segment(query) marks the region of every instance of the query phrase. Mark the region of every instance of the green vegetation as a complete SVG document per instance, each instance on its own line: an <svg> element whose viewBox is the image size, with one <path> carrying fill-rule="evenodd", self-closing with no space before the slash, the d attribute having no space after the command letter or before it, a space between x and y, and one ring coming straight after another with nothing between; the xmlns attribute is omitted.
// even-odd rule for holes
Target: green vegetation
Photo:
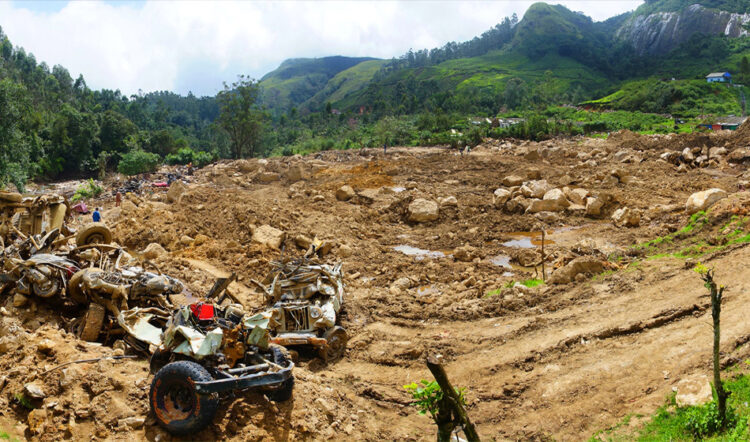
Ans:
<svg viewBox="0 0 750 442"><path fill-rule="evenodd" d="M646 15L658 12L671 12L681 10L688 6L695 4L699 4L707 8L717 9L737 13L746 13L750 5L749 0L646 0L645 4L636 9L635 15Z"/></svg>
<svg viewBox="0 0 750 442"><path fill-rule="evenodd" d="M174 165L178 164L183 165L192 164L196 167L202 167L213 161L213 156L210 152L196 151L188 147L181 148L175 153L169 154L165 157L165 161L167 164Z"/></svg>
<svg viewBox="0 0 750 442"><path fill-rule="evenodd" d="M103 188L95 183L93 179L89 179L87 182L79 186L76 190L71 200L73 203L82 199L93 198L99 196L103 192Z"/></svg>
<svg viewBox="0 0 750 442"><path fill-rule="evenodd" d="M134 175L144 173L154 172L158 167L160 160L159 156L156 154L135 149L123 155L118 167L118 172L128 175Z"/></svg>

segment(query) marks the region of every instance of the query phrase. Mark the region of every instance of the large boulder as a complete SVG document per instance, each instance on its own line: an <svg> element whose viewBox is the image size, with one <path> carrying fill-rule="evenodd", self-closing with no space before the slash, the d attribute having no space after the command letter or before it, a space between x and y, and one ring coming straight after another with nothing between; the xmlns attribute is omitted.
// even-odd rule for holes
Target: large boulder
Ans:
<svg viewBox="0 0 750 442"><path fill-rule="evenodd" d="M564 192L569 201L574 204L578 205L585 206L586 202L586 199L589 195L589 191L585 189L581 188L578 188L570 190Z"/></svg>
<svg viewBox="0 0 750 442"><path fill-rule="evenodd" d="M584 274L589 276L600 273L605 269L602 261L592 257L584 256L575 259L553 272L549 280L550 284L564 284L572 282L578 274Z"/></svg>
<svg viewBox="0 0 750 442"><path fill-rule="evenodd" d="M151 243L143 250L142 255L147 259L156 259L162 257L168 253L160 244L156 243Z"/></svg>
<svg viewBox="0 0 750 442"><path fill-rule="evenodd" d="M279 249L285 238L285 232L268 225L264 225L257 228L253 231L252 239L253 241L275 249Z"/></svg>
<svg viewBox="0 0 750 442"><path fill-rule="evenodd" d="M171 203L179 202L182 195L187 188L187 187L181 180L176 180L171 184L167 193L167 201Z"/></svg>
<svg viewBox="0 0 750 442"><path fill-rule="evenodd" d="M449 196L442 198L438 198L438 202L439 202L441 208L444 207L456 207L458 206L458 202L456 197L454 196Z"/></svg>
<svg viewBox="0 0 750 442"><path fill-rule="evenodd" d="M686 378L679 381L676 386L677 392L675 399L677 406L681 407L692 406L698 406L710 402L713 398L711 385L706 375L698 375Z"/></svg>
<svg viewBox="0 0 750 442"><path fill-rule="evenodd" d="M727 197L727 193L723 190L718 188L714 188L708 190L692 194L688 199L686 203L686 210L689 215L707 209L720 200Z"/></svg>
<svg viewBox="0 0 750 442"><path fill-rule="evenodd" d="M544 193L543 200L548 201L553 201L558 210L562 210L568 207L570 203L565 196L563 191L559 189L552 189Z"/></svg>
<svg viewBox="0 0 750 442"><path fill-rule="evenodd" d="M621 227L636 227L640 225L641 214L639 210L624 207L619 209L615 211L611 218L616 226Z"/></svg>
<svg viewBox="0 0 750 442"><path fill-rule="evenodd" d="M297 182L302 180L306 178L306 173L304 167L299 162L298 164L294 164L286 171L285 176L286 179L291 182Z"/></svg>
<svg viewBox="0 0 750 442"><path fill-rule="evenodd" d="M586 216L599 216L604 205L603 199L592 197L587 197L586 200L585 212Z"/></svg>
<svg viewBox="0 0 750 442"><path fill-rule="evenodd" d="M347 201L354 197L356 194L354 190L351 186L345 185L337 190L335 194L337 200L342 201Z"/></svg>
<svg viewBox="0 0 750 442"><path fill-rule="evenodd" d="M262 172L257 175L257 178L259 182L264 183L269 183L277 181L279 181L281 178L279 174L275 172Z"/></svg>
<svg viewBox="0 0 750 442"><path fill-rule="evenodd" d="M420 198L414 200L408 207L408 220L414 222L418 222L420 223L434 221L439 218L439 207L436 202Z"/></svg>
<svg viewBox="0 0 750 442"><path fill-rule="evenodd" d="M552 189L552 186L545 180L535 180L527 183L520 188L521 193L526 197L531 198L543 198L546 193Z"/></svg>
<svg viewBox="0 0 750 442"><path fill-rule="evenodd" d="M511 193L508 189L499 188L494 192L493 199L493 205L497 208L502 208L505 203L511 198Z"/></svg>
<svg viewBox="0 0 750 442"><path fill-rule="evenodd" d="M545 200L535 199L530 201L530 203L524 212L528 213L551 212L562 210L557 201L553 200Z"/></svg>
<svg viewBox="0 0 750 442"><path fill-rule="evenodd" d="M503 186L510 187L519 186L525 181L522 177L514 175L510 175L505 177L502 182Z"/></svg>

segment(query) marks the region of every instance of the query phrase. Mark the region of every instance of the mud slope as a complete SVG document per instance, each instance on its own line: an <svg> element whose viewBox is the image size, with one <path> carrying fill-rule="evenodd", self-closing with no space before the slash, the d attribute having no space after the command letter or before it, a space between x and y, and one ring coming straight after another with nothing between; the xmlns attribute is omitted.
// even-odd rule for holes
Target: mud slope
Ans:
<svg viewBox="0 0 750 442"><path fill-rule="evenodd" d="M380 440L403 439L434 440L434 429L427 417L417 416L402 385L430 376L422 361L430 353L442 354L454 385L466 387L470 414L484 438L580 440L634 412L651 413L682 377L709 372L710 331L705 290L684 259L666 257L647 259L634 245L675 232L690 221L683 208L690 193L718 187L730 193L716 224L750 207L748 193L737 192L745 179L744 153L731 137L640 137L625 133L606 140L577 139L530 143L487 144L464 156L441 148L321 153L314 156L221 163L198 171L182 193L129 196L123 208L105 211L105 220L114 226L116 239L137 252L156 241L169 252L155 261L161 270L184 279L196 296L207 291L216 276L235 271L241 276L231 289L251 309L260 307L261 297L250 280L263 278L269 262L283 253L253 241L254 229L267 224L285 232L284 254L302 254L305 241L317 237L336 244L324 260L345 262L347 296L343 323L352 335L345 358L329 365L302 352L293 401L276 405L258 394L241 395L226 402L213 424L197 438L302 440L345 439ZM118 351L104 346L83 345L64 332L64 318L42 304L15 308L8 298L0 340L0 367L6 370L1 425L17 437L45 439L76 438L89 433L109 439L169 439L147 416L148 364L141 360L110 361L78 366L83 381L62 381L63 373L41 377L41 371L65 361ZM743 357L750 328L743 309L750 301L749 248L738 242L700 259L716 268L717 280L728 285L723 326L724 357ZM550 188L584 189L604 203L598 216L574 206L533 216L492 196L509 175L546 180ZM539 257L538 229L548 230L546 269L552 273L579 256L601 263L604 274L581 274L571 283L524 289L509 286L540 274L524 262ZM44 429L13 396L33 381L41 382L48 396L42 403ZM438 219L423 223L409 222L409 206L420 197L440 204ZM675 164L676 154L706 145L717 149L703 167ZM638 227L616 227L609 217L623 207L639 213ZM335 196L341 185L351 186L355 194L345 201ZM37 348L46 339L56 344L52 352ZM111 209L113 202L106 199L95 203Z"/></svg>

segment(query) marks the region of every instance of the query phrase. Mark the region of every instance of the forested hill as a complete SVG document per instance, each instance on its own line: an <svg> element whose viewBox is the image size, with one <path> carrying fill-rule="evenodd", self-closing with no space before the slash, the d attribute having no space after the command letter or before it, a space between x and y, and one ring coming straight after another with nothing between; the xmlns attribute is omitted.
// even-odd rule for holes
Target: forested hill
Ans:
<svg viewBox="0 0 750 442"><path fill-rule="evenodd" d="M57 65L51 68L21 48L13 46L9 38L0 30L0 145L3 157L0 163L0 184L10 181L21 183L29 176L48 178L88 175L117 165L123 155L135 148L164 157L175 153L181 148L219 151L228 149L225 136L213 129L210 124L218 115L218 107L213 97L180 96L169 92L159 92L127 97L118 91L106 90L95 91L88 88L82 75L74 80L64 67Z"/></svg>
<svg viewBox="0 0 750 442"><path fill-rule="evenodd" d="M270 82L261 83L265 95L286 97L282 102L266 101L267 105L276 112L287 112L293 107L304 112L324 109L328 102L332 108L347 111L368 110L376 115L409 114L435 110L480 113L557 103L575 103L608 95L632 80L640 81L653 76L698 80L711 71L727 70L739 73L750 19L750 0L652 0L645 3L635 11L617 16L603 22L595 22L582 13L570 11L563 6L537 3L529 8L522 19L510 17L472 40L461 43L451 42L440 48L413 50L389 61L360 63L330 78L324 86L320 84L321 76L300 68L285 82L309 87L306 94L290 94L286 85L280 87ZM665 100L680 99L677 93ZM344 92L338 92L343 83L346 87Z"/></svg>

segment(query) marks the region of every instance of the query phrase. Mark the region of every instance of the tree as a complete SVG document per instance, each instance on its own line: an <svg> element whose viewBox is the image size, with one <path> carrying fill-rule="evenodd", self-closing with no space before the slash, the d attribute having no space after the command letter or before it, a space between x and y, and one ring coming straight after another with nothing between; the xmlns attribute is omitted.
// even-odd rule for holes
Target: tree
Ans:
<svg viewBox="0 0 750 442"><path fill-rule="evenodd" d="M259 91L258 82L240 75L237 81L229 85L224 82L224 90L217 94L220 110L218 121L220 126L226 131L230 138L234 158L241 158L248 154L253 157L259 149L265 122L265 115L257 106Z"/></svg>
<svg viewBox="0 0 750 442"><path fill-rule="evenodd" d="M24 132L25 121L29 116L31 107L24 87L5 79L0 82L0 188L4 187L8 182L12 182L19 190L23 189L28 174L30 145L29 138Z"/></svg>
<svg viewBox="0 0 750 442"><path fill-rule="evenodd" d="M725 287L723 286L718 287L713 278L713 271L700 264L695 267L695 271L700 274L705 286L710 291L711 306L711 310L713 322L713 363L714 385L717 397L718 415L719 421L721 428L725 428L727 423L726 408L726 401L728 394L724 389L720 374L720 324L721 304Z"/></svg>
<svg viewBox="0 0 750 442"><path fill-rule="evenodd" d="M749 61L747 56L743 56L741 60L740 69L740 75L743 82L747 82L748 79L750 79L750 61Z"/></svg>

